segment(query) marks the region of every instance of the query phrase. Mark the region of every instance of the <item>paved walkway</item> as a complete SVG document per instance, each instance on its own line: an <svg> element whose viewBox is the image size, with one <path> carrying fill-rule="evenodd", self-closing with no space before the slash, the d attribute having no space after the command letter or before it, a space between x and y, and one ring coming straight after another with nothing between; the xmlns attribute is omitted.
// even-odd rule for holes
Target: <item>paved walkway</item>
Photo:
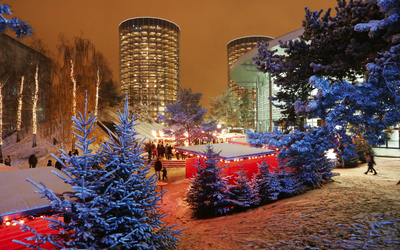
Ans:
<svg viewBox="0 0 400 250"><path fill-rule="evenodd" d="M382 148L373 148L374 152L375 150L376 157L385 157L396 158L400 158L400 149Z"/></svg>

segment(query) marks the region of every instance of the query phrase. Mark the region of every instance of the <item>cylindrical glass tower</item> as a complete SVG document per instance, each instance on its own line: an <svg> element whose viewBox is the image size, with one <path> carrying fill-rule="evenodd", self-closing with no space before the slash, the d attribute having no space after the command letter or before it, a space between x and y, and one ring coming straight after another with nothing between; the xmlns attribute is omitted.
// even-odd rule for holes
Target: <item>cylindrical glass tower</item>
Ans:
<svg viewBox="0 0 400 250"><path fill-rule="evenodd" d="M152 118L156 118L159 113L163 114L166 107L166 103L175 103L179 84L179 66L180 28L174 23L164 19L148 17L142 17L125 20L119 25L120 55L120 80L122 91L128 94L130 107L136 104L149 106L149 114Z"/></svg>
<svg viewBox="0 0 400 250"><path fill-rule="evenodd" d="M239 57L243 55L247 52L255 48L258 42L262 42L262 41L266 42L272 40L273 38L266 36L246 36L248 37L243 37L232 40L227 43L227 48L228 70L227 72L228 76L228 85L232 90L233 94L239 98L247 91L253 100L253 109L256 110L256 88L252 89L247 89L240 86L231 79L229 71L231 67ZM255 118L252 123L254 124Z"/></svg>

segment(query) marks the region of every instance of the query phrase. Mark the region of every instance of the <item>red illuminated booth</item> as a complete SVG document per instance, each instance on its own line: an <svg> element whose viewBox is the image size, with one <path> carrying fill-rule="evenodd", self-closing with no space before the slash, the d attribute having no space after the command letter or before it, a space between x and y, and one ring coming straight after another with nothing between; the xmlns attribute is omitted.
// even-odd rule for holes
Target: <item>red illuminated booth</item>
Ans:
<svg viewBox="0 0 400 250"><path fill-rule="evenodd" d="M45 167L25 169L20 170L15 168L7 169L0 167L0 249L5 249L9 250L18 249L28 249L22 245L12 242L13 239L27 242L23 239L35 235L31 232L22 232L19 225L13 222L15 220L28 225L33 228L37 229L37 233L54 233L48 226L48 221L41 219L51 213L51 206L49 202L46 198L41 198L41 194L35 193L36 187L26 180L28 178L38 183L42 181L45 185L56 193L61 193L67 191L72 191L71 186L55 175L52 171L56 172L62 176L67 177L64 173L52 167ZM53 244L47 243L41 246L45 249L54 249Z"/></svg>
<svg viewBox="0 0 400 250"><path fill-rule="evenodd" d="M262 160L265 160L267 164L270 164L272 168L276 168L278 166L278 162L276 156L277 151L272 149L251 147L248 145L228 143L221 143L219 144L212 144L213 150L215 152L220 152L219 156L220 160L219 166L226 166L223 173L229 176L234 176L235 173L240 170L240 166L244 165L244 171L247 171L247 176L252 177L258 170L258 164L260 164ZM175 150L188 155L195 156L192 158L187 158L185 163L186 171L186 178L192 178L197 170L195 165L204 164L201 159L205 159L205 153L207 145L195 145L191 146L176 146Z"/></svg>

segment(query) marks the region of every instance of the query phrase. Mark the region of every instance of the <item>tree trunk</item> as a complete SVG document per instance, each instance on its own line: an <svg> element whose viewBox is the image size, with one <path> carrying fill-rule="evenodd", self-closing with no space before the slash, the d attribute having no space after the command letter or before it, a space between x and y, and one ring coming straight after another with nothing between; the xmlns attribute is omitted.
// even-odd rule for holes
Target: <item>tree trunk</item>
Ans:
<svg viewBox="0 0 400 250"><path fill-rule="evenodd" d="M33 134L33 141L32 148L36 147L37 146L36 141L36 134Z"/></svg>
<svg viewBox="0 0 400 250"><path fill-rule="evenodd" d="M0 145L0 163L3 163L3 158L2 149L2 145Z"/></svg>

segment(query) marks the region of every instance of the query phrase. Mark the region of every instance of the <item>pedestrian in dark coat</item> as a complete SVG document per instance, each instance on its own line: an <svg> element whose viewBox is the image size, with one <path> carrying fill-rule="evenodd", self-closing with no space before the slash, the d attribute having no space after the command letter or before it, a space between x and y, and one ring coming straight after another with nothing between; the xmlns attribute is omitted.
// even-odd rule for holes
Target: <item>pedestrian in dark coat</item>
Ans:
<svg viewBox="0 0 400 250"><path fill-rule="evenodd" d="M166 146L165 144L165 159L169 160L169 147L168 142Z"/></svg>
<svg viewBox="0 0 400 250"><path fill-rule="evenodd" d="M5 165L10 166L11 166L11 159L9 155L8 155L5 160L4 163Z"/></svg>
<svg viewBox="0 0 400 250"><path fill-rule="evenodd" d="M161 146L159 143L157 146L157 156L160 157L161 157Z"/></svg>
<svg viewBox="0 0 400 250"><path fill-rule="evenodd" d="M35 154L31 154L33 155L30 155L29 160L29 168L35 168L37 164L38 160Z"/></svg>
<svg viewBox="0 0 400 250"><path fill-rule="evenodd" d="M160 172L162 169L162 164L159 158L157 158L155 164L155 169L157 176L158 174L158 178L159 180L161 179Z"/></svg>
<svg viewBox="0 0 400 250"><path fill-rule="evenodd" d="M55 164L55 168L59 169L60 171L62 169L62 165L58 160Z"/></svg>
<svg viewBox="0 0 400 250"><path fill-rule="evenodd" d="M52 160L48 160L48 162L47 166L52 166Z"/></svg>
<svg viewBox="0 0 400 250"><path fill-rule="evenodd" d="M167 152L167 159L170 160L172 159L172 148L173 150L172 145L168 145L166 150Z"/></svg>
<svg viewBox="0 0 400 250"><path fill-rule="evenodd" d="M163 167L162 170L162 179L163 181L166 177L167 179L167 172L166 167Z"/></svg>
<svg viewBox="0 0 400 250"><path fill-rule="evenodd" d="M161 157L164 158L165 152L165 148L163 144L162 143L160 147L161 149Z"/></svg>
<svg viewBox="0 0 400 250"><path fill-rule="evenodd" d="M374 172L374 175L378 174L377 173L373 166L373 165L377 165L376 164L374 160L374 156L368 153L366 155L368 165L368 169L367 172L364 173L367 175L369 171Z"/></svg>

